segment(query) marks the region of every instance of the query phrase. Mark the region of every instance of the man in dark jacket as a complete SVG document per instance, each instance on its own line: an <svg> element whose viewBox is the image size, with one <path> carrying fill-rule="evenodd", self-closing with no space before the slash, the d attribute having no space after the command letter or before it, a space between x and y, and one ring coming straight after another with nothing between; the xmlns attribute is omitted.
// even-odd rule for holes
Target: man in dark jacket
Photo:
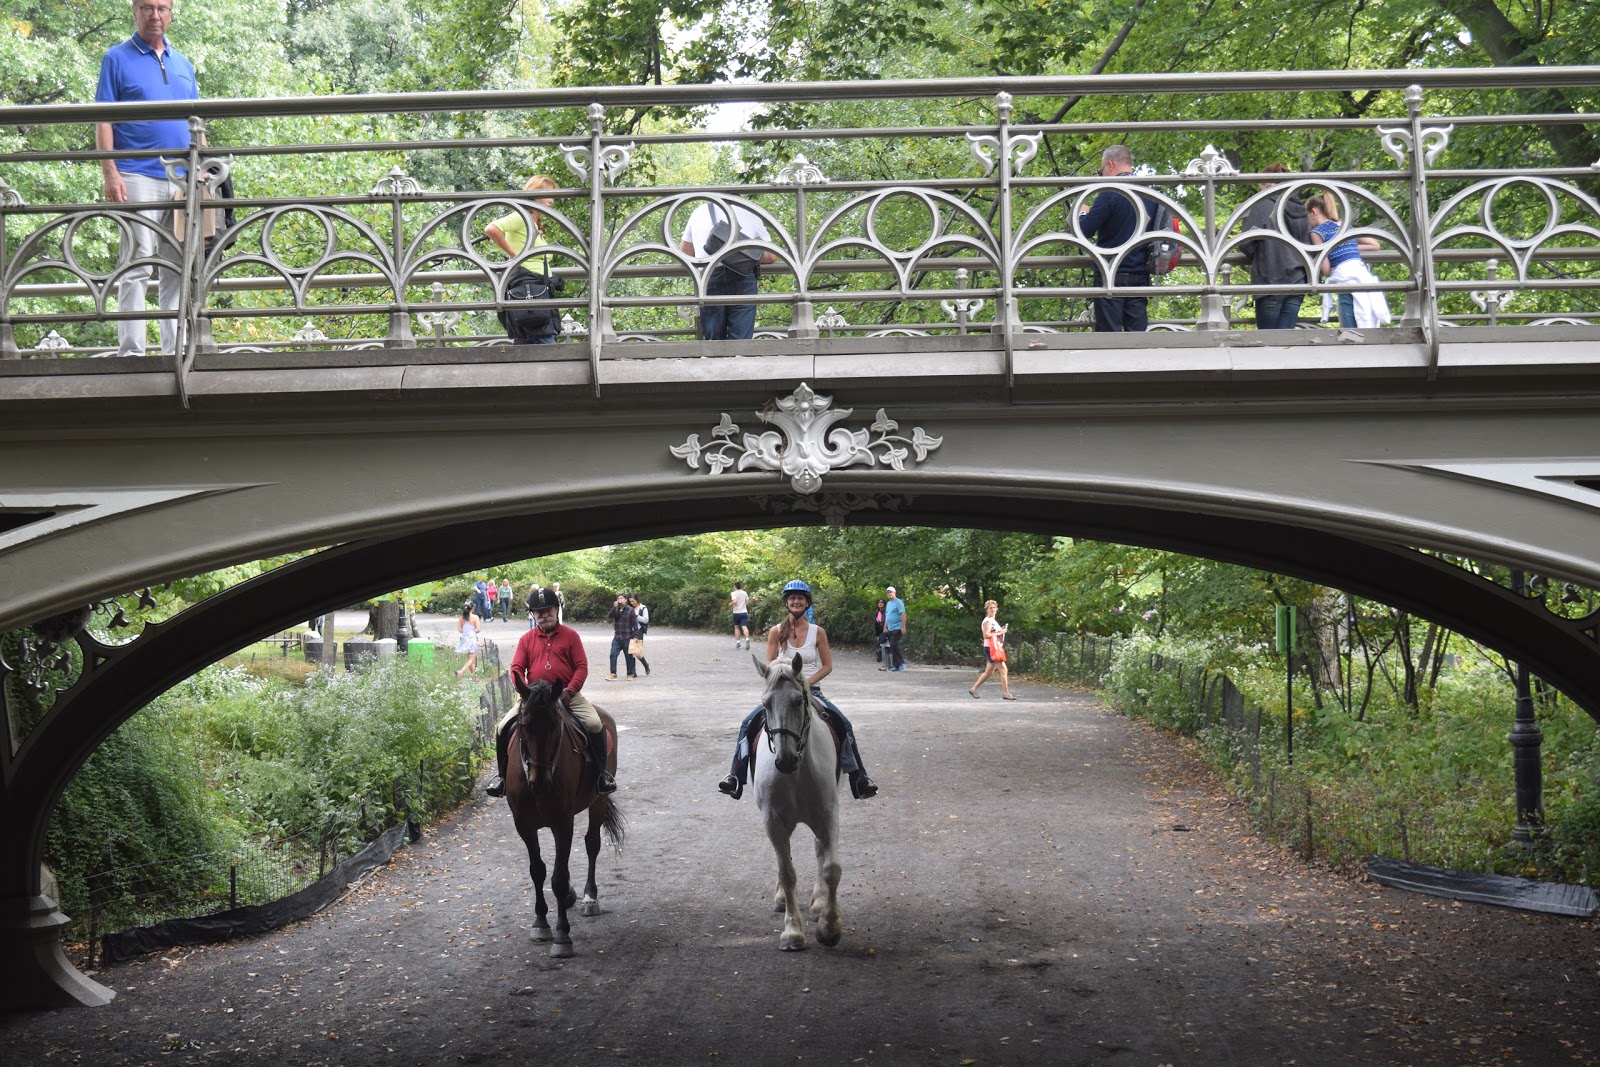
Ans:
<svg viewBox="0 0 1600 1067"><path fill-rule="evenodd" d="M608 615L614 629L610 652L608 680L615 680L617 676L617 660L620 652L625 658L627 680L636 680L636 658L629 649L629 643L632 639L641 637L636 614L624 593L619 593Z"/></svg>
<svg viewBox="0 0 1600 1067"><path fill-rule="evenodd" d="M1307 285L1305 261L1299 251L1282 239L1262 237L1241 244L1240 249L1248 263L1251 283L1257 285ZM1306 207L1296 194L1292 192L1266 197L1256 203L1246 215L1244 230L1271 230L1286 234L1296 242L1310 245L1310 229ZM1257 329L1294 329L1304 293L1259 295L1255 298ZM1283 164L1275 163L1265 167L1265 173L1286 174L1287 168ZM1281 200L1283 226L1279 226L1278 208ZM1264 190L1271 187L1271 183L1261 183L1259 187Z"/></svg>
<svg viewBox="0 0 1600 1067"><path fill-rule="evenodd" d="M1080 223L1081 232L1103 248L1118 248L1143 229L1132 195L1118 190L1104 190L1096 197L1092 206L1083 212ZM1148 297L1110 297L1093 299L1095 328L1096 332L1145 332L1148 321ZM1129 249L1115 270L1114 283L1116 287L1148 286L1150 282L1147 260L1147 244L1142 243ZM1102 154L1101 175L1108 178L1130 175L1133 168L1131 154L1124 145L1109 146ZM1156 203L1152 198L1142 197L1147 218L1155 217ZM1104 285L1102 273L1096 270L1096 282Z"/></svg>

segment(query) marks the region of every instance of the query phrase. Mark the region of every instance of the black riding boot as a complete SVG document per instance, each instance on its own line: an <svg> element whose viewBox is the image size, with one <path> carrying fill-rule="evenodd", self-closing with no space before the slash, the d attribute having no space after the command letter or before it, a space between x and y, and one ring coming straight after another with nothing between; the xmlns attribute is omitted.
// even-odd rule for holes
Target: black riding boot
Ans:
<svg viewBox="0 0 1600 1067"><path fill-rule="evenodd" d="M736 742L736 747L729 775L717 784L720 791L736 800L742 797L743 788L748 778L750 754L755 733L764 725L764 716L758 716L752 719L746 733L742 734Z"/></svg>
<svg viewBox="0 0 1600 1067"><path fill-rule="evenodd" d="M858 770L849 774L849 782L853 798L860 800L869 799L878 793L878 787L868 776L864 770Z"/></svg>
<svg viewBox="0 0 1600 1067"><path fill-rule="evenodd" d="M503 797L505 793L505 777L507 765L508 753L509 729L497 731L496 744L497 772L487 785L485 789L486 794L493 797Z"/></svg>
<svg viewBox="0 0 1600 1067"><path fill-rule="evenodd" d="M866 773L853 732L843 732L843 742L849 762L854 764L855 769L849 772L848 778L853 798L860 800L870 799L878 793L878 787Z"/></svg>
<svg viewBox="0 0 1600 1067"><path fill-rule="evenodd" d="M730 772L718 785L718 790L736 800L741 798L747 772L748 762L741 749L735 756Z"/></svg>
<svg viewBox="0 0 1600 1067"><path fill-rule="evenodd" d="M617 786L614 778L607 768L607 734L603 731L588 734L590 755L595 767L596 774L595 791L601 795L616 792Z"/></svg>

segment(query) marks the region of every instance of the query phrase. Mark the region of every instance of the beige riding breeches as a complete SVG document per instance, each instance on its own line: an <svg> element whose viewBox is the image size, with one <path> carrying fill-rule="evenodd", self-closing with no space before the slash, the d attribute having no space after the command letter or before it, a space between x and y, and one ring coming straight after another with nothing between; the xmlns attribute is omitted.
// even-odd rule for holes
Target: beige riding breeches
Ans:
<svg viewBox="0 0 1600 1067"><path fill-rule="evenodd" d="M573 717L590 733L599 733L603 728L603 723L593 705L581 691L573 695L570 706ZM517 708L513 707L500 720L497 731L504 730L516 716Z"/></svg>

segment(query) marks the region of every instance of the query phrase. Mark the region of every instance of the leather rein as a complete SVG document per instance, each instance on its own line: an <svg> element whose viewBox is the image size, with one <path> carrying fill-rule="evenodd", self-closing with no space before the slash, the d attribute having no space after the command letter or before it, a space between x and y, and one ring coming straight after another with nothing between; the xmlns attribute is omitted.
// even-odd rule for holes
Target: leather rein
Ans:
<svg viewBox="0 0 1600 1067"><path fill-rule="evenodd" d="M547 762L535 761L529 751L527 739L531 726L527 720L528 700L524 698L518 713L516 732L525 781L531 785L535 780L535 769L547 772L545 789L553 789L555 784L556 768L561 749L561 738L564 728L559 698L552 696L551 701L555 706L552 713L556 721L556 742L552 745Z"/></svg>
<svg viewBox="0 0 1600 1067"><path fill-rule="evenodd" d="M803 757L814 717L813 700L810 688L802 678L798 678L786 670L784 677L792 678L800 690L804 714L801 728L798 732L781 727L775 727L772 722L772 710L769 704L767 708L765 731L770 752L776 754L776 737L781 735L794 738L797 750L796 757Z"/></svg>

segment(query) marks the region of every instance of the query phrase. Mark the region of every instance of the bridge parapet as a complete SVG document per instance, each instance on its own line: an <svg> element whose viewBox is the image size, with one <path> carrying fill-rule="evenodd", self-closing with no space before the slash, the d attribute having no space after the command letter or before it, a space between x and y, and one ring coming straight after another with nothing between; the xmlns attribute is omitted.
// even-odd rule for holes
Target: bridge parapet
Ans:
<svg viewBox="0 0 1600 1067"><path fill-rule="evenodd" d="M1059 346L1030 336L1091 330L1089 302L1101 296L1150 296L1154 350L1175 346L1162 333L1221 333L1254 323L1246 302L1269 295L1309 295L1318 325L1317 302L1359 292L1391 313L1395 331L1367 331L1344 342L1421 343L1425 370L1438 373L1442 340L1458 326L1592 326L1600 280L1600 159L1591 167L1476 168L1449 147L1453 132L1491 124L1583 124L1582 115L1476 114L1461 91L1545 85L1593 88L1600 67L1529 71L1421 71L647 88L0 108L0 124L56 125L186 115L196 132L217 121L348 113L582 111L583 130L571 137L199 144L167 164L185 204L171 230L129 205L49 203L38 196L48 169L104 159L102 151L0 154L0 357L58 361L107 351L116 319L175 318L178 346L167 371L186 404L195 370L220 358L383 348L423 364L444 350L508 345L496 315L516 306L554 310L596 394L609 376L601 362L635 357L638 344L693 342L700 308L757 303L756 340L782 347L826 338L889 339L936 354L950 337L987 337L1001 356L992 373L1014 385L1021 351ZM622 110L746 100L800 104L897 96L945 103L939 114L982 119L964 124L680 133L620 131ZM1143 93L1178 117L1193 96L1264 88L1309 102L1346 88L1395 90L1386 116L1215 121L1169 118L1108 126L1036 121L1050 99L1072 92ZM444 154L518 151L563 161L565 187L533 192L428 189L392 162L398 153L429 172ZM1178 267L1145 285L1117 271L1151 241L1144 228L1116 247L1100 247L1082 218L1101 195L1126 197L1145 227L1159 207L1172 212ZM117 308L117 282L137 266L126 233L155 230L155 264L183 276L180 306L167 312ZM731 144L743 150L763 181L695 186L660 184L664 156ZM1336 140L1352 167L1327 172L1306 161L1282 174L1241 169L1238 153L1214 145L1277 143L1280 159L1307 135ZM1297 242L1282 233L1284 197L1319 194L1344 223L1329 242ZM753 224L708 258L679 247L686 220L700 203ZM712 272L749 249L772 255L755 297L708 296ZM1126 177L1092 177L1100 146L1116 138L1169 153ZM1304 283L1252 285L1242 266L1273 243L1304 271ZM519 265L564 279L564 290L543 301L510 300L507 285ZM1357 281L1326 273L1331 249L1358 240L1372 273ZM536 238L516 256L506 256L483 233L495 218L511 218ZM238 180L228 222L206 204L229 176ZM907 173L863 178L855 159L898 160Z"/></svg>

